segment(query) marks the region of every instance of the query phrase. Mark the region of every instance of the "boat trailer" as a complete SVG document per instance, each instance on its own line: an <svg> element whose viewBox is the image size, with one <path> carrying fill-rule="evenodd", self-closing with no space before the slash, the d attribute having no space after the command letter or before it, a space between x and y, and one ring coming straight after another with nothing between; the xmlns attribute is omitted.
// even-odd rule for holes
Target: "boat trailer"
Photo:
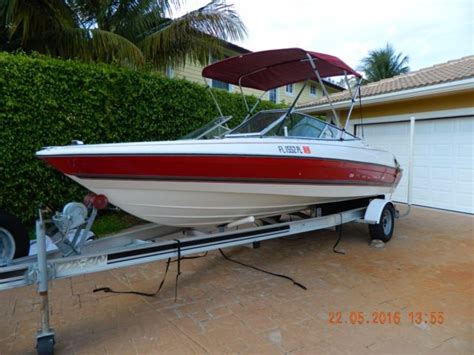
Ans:
<svg viewBox="0 0 474 355"><path fill-rule="evenodd" d="M83 203L72 202L67 204L61 212L57 212L49 221L43 218L44 211L39 210L39 217L36 223L36 232L37 254L12 260L0 267L0 291L34 284L38 284L38 293L41 300L41 328L37 334L37 349L39 354L53 354L56 332L50 327L49 316L48 283L53 280L146 263L242 245L251 245L263 241L317 230L337 227L349 222L355 221L368 224L372 239L389 240L393 233L394 221L398 214L390 200L381 196L371 199L364 199L319 205L295 214L257 220L251 216L207 232L152 224L144 224L110 236L93 240L86 239L99 209L106 204L102 196L98 194L94 203L89 203L88 209ZM59 248L53 251L47 251L46 246L47 237ZM67 238L72 232L73 238Z"/></svg>

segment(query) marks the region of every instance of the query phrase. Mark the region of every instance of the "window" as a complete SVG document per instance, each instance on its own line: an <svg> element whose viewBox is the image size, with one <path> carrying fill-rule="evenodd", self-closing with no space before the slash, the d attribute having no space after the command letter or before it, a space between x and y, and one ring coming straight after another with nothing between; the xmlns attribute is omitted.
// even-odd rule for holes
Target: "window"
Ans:
<svg viewBox="0 0 474 355"><path fill-rule="evenodd" d="M293 84L290 84L286 85L286 86L285 90L287 94L293 94Z"/></svg>
<svg viewBox="0 0 474 355"><path fill-rule="evenodd" d="M168 78L174 78L175 73L174 70L173 66L169 65L168 66L167 64L165 73Z"/></svg>
<svg viewBox="0 0 474 355"><path fill-rule="evenodd" d="M212 84L211 84L213 88L223 89L229 91L230 86L229 85L229 84L218 80L212 79Z"/></svg>
<svg viewBox="0 0 474 355"><path fill-rule="evenodd" d="M275 89L273 89L269 91L269 100L272 102L276 103L277 101L277 90Z"/></svg>
<svg viewBox="0 0 474 355"><path fill-rule="evenodd" d="M317 95L317 90L315 85L310 85L310 95L315 96Z"/></svg>
<svg viewBox="0 0 474 355"><path fill-rule="evenodd" d="M211 83L211 87L214 88L222 89L228 91L230 91L230 86L229 84L218 80L212 79ZM210 63L214 63L220 60L216 58L211 55L210 58ZM228 56L224 56L224 59L230 57Z"/></svg>

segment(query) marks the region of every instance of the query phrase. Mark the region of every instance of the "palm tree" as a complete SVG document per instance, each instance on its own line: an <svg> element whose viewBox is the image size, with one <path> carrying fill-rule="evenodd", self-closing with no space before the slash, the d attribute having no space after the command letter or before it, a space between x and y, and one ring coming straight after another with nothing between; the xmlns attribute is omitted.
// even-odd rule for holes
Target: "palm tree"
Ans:
<svg viewBox="0 0 474 355"><path fill-rule="evenodd" d="M41 53L68 58L78 58L86 61L111 62L137 67L141 67L150 62L156 67L163 67L167 65L183 65L187 59L205 64L209 61L209 55L218 56L222 54L221 40L241 40L246 34L246 29L232 5L227 5L224 0L213 0L203 7L173 19L173 12L180 8L184 0L0 0L0 50L14 50L37 51Z"/></svg>
<svg viewBox="0 0 474 355"><path fill-rule="evenodd" d="M405 56L401 53L396 53L394 47L387 43L386 47L370 51L367 57L363 58L359 69L365 73L366 82L373 82L409 72L408 62L410 57Z"/></svg>

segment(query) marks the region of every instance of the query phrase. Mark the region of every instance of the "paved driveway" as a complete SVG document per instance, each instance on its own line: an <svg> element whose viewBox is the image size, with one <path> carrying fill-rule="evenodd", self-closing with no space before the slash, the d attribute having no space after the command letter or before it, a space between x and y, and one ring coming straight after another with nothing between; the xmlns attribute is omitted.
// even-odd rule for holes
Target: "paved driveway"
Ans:
<svg viewBox="0 0 474 355"><path fill-rule="evenodd" d="M351 224L344 227L344 238L339 247L347 252L342 256L331 251L336 235L331 231L313 232L291 238L264 242L259 250L242 247L228 249L228 255L272 271L292 276L309 288L305 292L291 283L226 261L215 251L205 258L183 261L179 285L178 302L174 303L174 272L177 266L173 264L162 292L155 298L127 295L91 293L96 286L110 286L117 289L131 289L152 292L161 279L165 264L161 262L53 282L51 289L52 323L57 333L56 351L60 354L120 354L259 353L401 353L474 353L474 241L472 216L419 208L415 208L409 218L398 220L393 240L383 249L368 248L368 234L364 225ZM34 287L0 292L0 354L34 353L35 332L39 322L39 306Z"/></svg>

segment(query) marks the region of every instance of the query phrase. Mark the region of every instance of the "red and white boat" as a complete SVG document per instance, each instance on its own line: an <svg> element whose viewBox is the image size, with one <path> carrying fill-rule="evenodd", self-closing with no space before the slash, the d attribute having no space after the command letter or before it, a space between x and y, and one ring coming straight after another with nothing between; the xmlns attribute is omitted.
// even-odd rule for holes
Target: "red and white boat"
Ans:
<svg viewBox="0 0 474 355"><path fill-rule="evenodd" d="M300 211L319 204L392 194L400 178L401 172L393 154L371 147L342 128L294 110L299 94L289 110L262 111L246 119L232 131L225 127L226 117L220 117L211 124L182 140L172 141L89 145L79 144L57 147L49 147L37 152L37 156L69 177L95 193L105 195L111 203L132 214L146 220L165 225L196 228L231 223L247 217L262 218ZM309 79L322 81L323 77L339 75L361 76L336 57L294 48L252 53L226 59L205 68L202 76L264 91Z"/></svg>

